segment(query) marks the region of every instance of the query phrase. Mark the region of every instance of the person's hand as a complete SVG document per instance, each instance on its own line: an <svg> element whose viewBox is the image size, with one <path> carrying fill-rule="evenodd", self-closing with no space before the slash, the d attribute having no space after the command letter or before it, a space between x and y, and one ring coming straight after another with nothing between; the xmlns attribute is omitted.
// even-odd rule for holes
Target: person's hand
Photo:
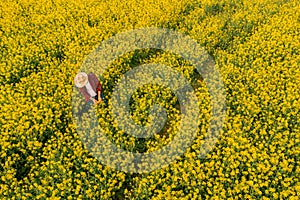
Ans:
<svg viewBox="0 0 300 200"><path fill-rule="evenodd" d="M97 105L98 101L96 101L93 97L92 100L95 105L96 103Z"/></svg>
<svg viewBox="0 0 300 200"><path fill-rule="evenodd" d="M102 100L101 97L98 101L96 100L95 99L95 104L97 104L103 101Z"/></svg>

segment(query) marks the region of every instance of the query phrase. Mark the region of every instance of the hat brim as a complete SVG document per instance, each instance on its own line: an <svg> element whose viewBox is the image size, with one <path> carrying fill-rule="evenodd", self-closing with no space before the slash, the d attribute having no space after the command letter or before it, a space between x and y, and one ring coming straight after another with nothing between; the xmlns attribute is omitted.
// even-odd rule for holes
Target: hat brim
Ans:
<svg viewBox="0 0 300 200"><path fill-rule="evenodd" d="M85 86L86 85L88 81L88 77L86 73L85 73L82 72L78 74L75 78L75 83L76 87L81 88ZM85 81L82 83L81 84L78 80L78 76L80 75L83 75L85 77Z"/></svg>

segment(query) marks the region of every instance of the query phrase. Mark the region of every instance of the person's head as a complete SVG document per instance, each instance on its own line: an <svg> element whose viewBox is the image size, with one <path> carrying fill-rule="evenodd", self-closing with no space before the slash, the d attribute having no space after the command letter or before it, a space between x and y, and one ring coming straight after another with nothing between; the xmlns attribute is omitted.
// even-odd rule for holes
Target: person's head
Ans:
<svg viewBox="0 0 300 200"><path fill-rule="evenodd" d="M75 84L78 88L82 88L83 87L87 84L88 80L88 77L86 73L85 72L81 72L76 75L74 80Z"/></svg>

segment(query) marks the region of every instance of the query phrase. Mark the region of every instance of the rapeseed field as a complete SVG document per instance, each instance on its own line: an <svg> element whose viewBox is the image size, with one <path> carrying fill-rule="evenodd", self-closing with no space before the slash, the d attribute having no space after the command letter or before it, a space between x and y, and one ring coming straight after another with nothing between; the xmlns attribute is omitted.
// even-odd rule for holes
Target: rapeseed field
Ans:
<svg viewBox="0 0 300 200"><path fill-rule="evenodd" d="M300 199L300 49L300 0L141 0L50 0L0 0L0 192L0 199L204 199ZM99 78L109 105L101 103L95 107L97 118L108 139L121 148L131 152L148 153L156 151L168 144L175 138L180 125L180 108L177 97L169 88L153 84L145 84L132 94L130 103L131 119L141 127L150 123L149 111L154 103L164 108L168 118L165 127L157 134L149 138L137 138L128 134L118 126L113 116L112 100L114 88L125 73L142 64L161 63L177 71L189 81L197 97L200 116L198 120L196 137L180 157L165 166L147 173L128 172L116 169L99 161L84 144L73 114L72 94L78 91L74 84L74 77L79 72L86 57L102 42L122 32L146 27L154 27L172 30L189 36L202 46L212 58L222 78L226 95L226 106L224 123L218 139L206 156L198 157L210 125L212 108L207 84L190 63L169 51L145 49L128 52L116 59L112 63Z"/></svg>

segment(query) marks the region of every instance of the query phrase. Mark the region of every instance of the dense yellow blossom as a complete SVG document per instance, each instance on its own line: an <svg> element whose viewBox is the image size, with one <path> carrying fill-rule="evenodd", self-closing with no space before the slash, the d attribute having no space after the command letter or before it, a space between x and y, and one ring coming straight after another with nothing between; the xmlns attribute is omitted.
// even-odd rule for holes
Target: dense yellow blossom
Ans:
<svg viewBox="0 0 300 200"><path fill-rule="evenodd" d="M300 102L300 2L296 0L178 0L129 0L125 1L115 0L52 0L22 0L18 1L0 0L0 7L0 199L268 199L300 199ZM180 158L163 168L149 173L139 174L122 172L105 165L97 160L84 145L74 123L72 112L72 94L74 86L74 78L86 57L98 44L116 34L124 31L142 27L153 27L168 28L189 35L205 48L213 58L222 76L226 91L226 118L220 138L211 152L204 158L198 157L211 120L211 100L205 83L190 64L171 52L165 52L146 49L128 53L115 60L100 78L106 98L111 99L113 89L122 75L135 66L150 63L159 63L167 65L180 72L192 85L199 101L200 117L199 128L196 138ZM133 94L131 106L132 113L131 117L135 123L143 126L150 123L149 108L154 104L158 104L165 108L168 118L168 122L162 131L150 138L140 140L122 131L115 122L111 112L111 101L106 108L103 103L96 107L98 119L108 139L114 142L117 146L132 152L153 152L170 143L176 134L180 123L180 109L177 98L170 89L157 85L150 84L142 86Z"/></svg>

